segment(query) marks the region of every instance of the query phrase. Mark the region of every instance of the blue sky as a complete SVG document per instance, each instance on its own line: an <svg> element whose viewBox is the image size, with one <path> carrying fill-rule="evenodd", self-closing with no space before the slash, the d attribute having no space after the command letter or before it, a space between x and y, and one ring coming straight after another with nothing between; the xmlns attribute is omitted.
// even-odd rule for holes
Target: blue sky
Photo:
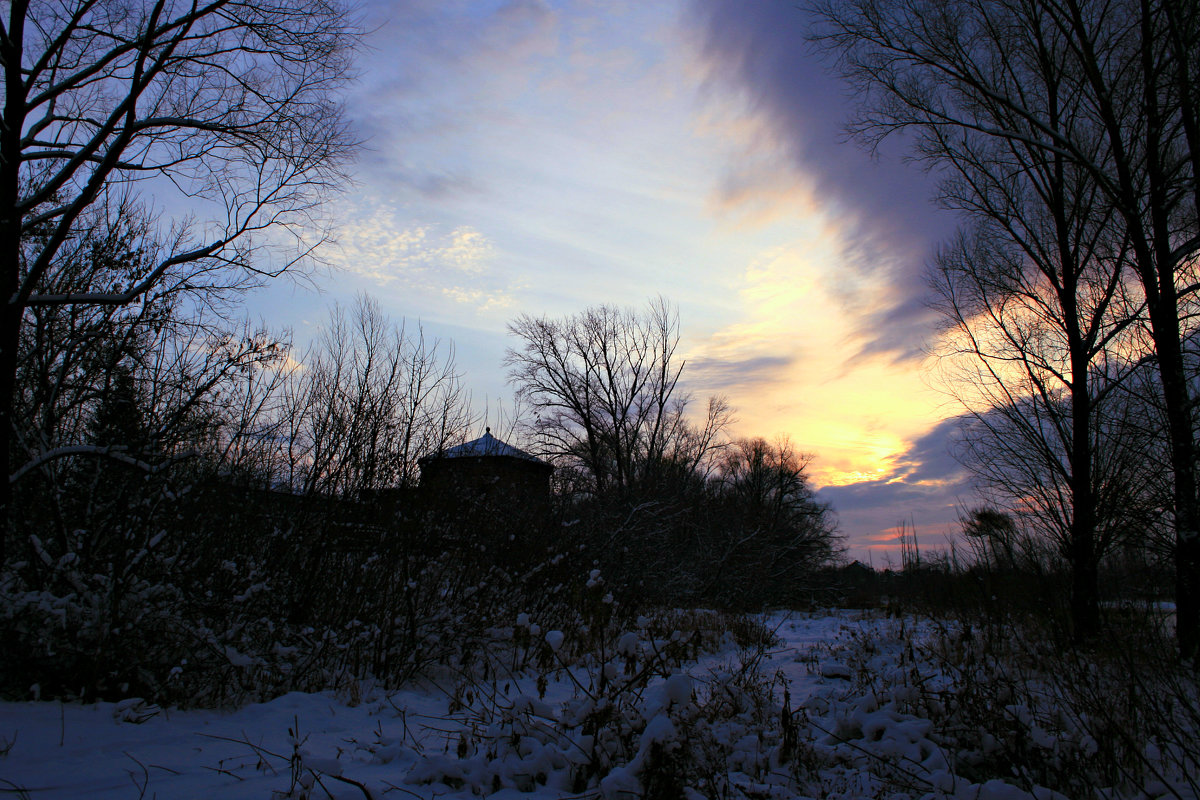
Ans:
<svg viewBox="0 0 1200 800"><path fill-rule="evenodd" d="M506 2L369 2L362 11L371 30L348 108L366 148L355 168L355 183L335 207L339 243L324 253L336 270L318 279L319 293L279 284L257 298L255 311L276 324L291 325L301 340L323 324L328 306L367 291L394 317L421 322L429 334L451 339L477 404L510 397L502 366L506 322L523 313L559 316L601 303L636 306L661 293L679 306L690 390L698 397L723 392L738 410L738 435L788 436L798 448L816 455L811 474L838 511L853 557L883 559L899 521L914 521L926 542L937 541L967 489L947 451L955 409L929 383L923 352L933 332L922 273L933 248L952 231L953 219L933 207L930 177L903 161L901 147L868 155L840 133L853 101L804 44L805 14L784 0L673 0L662 3L518 0Z"/></svg>

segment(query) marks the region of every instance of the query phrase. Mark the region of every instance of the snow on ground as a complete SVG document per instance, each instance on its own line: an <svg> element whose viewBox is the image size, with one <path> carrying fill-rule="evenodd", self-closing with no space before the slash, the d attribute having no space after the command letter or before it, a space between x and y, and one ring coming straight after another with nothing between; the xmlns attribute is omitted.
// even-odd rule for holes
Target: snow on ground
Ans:
<svg viewBox="0 0 1200 800"><path fill-rule="evenodd" d="M797 797L796 762L780 764L780 707L768 708L757 718L775 723L769 736L746 725L756 712L748 707L722 717L711 711L726 693L733 707L749 695L734 690L746 658L732 646L685 665L686 672L655 680L635 695L635 710L622 712L593 689L589 698L583 673L553 670L539 688L536 673L494 683L499 694L486 714L487 692L426 685L393 692L365 689L360 699L331 694L292 694L230 712L162 710L132 701L86 705L37 702L0 704L0 777L0 794L47 800L93 798L216 798L266 800L273 798L536 797L592 796L625 800L651 793L649 763L677 756L680 742L699 740L698 725L724 750L725 779L745 797ZM874 636L887 622L842 612L823 615L780 615L767 620L781 639L756 664L777 701L786 693L797 716L828 733L811 740L809 755L822 765L821 780L806 787L815 797L943 797L1009 800L1034 796L998 781L972 786L950 776L942 753L926 737L931 724L849 691L854 667L840 656L835 644L851 636ZM619 742L578 721L603 717L633 743L622 760L579 791L578 768L586 752L616 752ZM920 773L923 792L883 795L869 773L883 757ZM629 658L637 639L622 640L613 659ZM889 669L886 646L870 664L873 669ZM547 638L555 653L564 646L562 633L551 631Z"/></svg>

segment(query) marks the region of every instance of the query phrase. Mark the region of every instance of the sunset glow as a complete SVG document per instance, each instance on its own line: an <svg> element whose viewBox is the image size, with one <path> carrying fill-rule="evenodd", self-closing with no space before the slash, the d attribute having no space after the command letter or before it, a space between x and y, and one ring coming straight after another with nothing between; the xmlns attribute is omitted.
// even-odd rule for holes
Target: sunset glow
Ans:
<svg viewBox="0 0 1200 800"><path fill-rule="evenodd" d="M320 283L320 295L278 286L260 297L263 315L293 326L301 338L319 329L330 301L349 302L360 290L375 296L390 315L420 321L428 334L455 341L457 359L480 406L511 396L502 367L507 322L520 314L560 316L602 303L637 307L658 294L679 305L688 390L697 398L723 393L737 410L736 435L789 438L797 450L814 455L809 474L837 508L852 554L871 545L901 517L929 515L940 524L952 502L929 505L928 494L954 492L958 474L942 463L937 475L920 475L931 460L912 456L948 413L945 398L927 386L924 350L932 319L923 302L922 266L950 223L931 208L927 178L887 154L875 161L840 135L848 110L833 79L804 50L805 19L790 4L581 2L417 2L367 4L371 36L351 109L369 149L356 167L356 184L339 204L338 244L324 254L336 270ZM874 512L852 490L876 484L893 488Z"/></svg>

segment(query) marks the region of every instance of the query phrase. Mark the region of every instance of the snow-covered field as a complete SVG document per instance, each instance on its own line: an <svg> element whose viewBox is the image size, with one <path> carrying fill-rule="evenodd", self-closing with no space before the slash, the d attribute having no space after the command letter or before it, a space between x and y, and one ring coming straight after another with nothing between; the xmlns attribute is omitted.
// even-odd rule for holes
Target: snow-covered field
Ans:
<svg viewBox="0 0 1200 800"><path fill-rule="evenodd" d="M295 693L230 712L159 709L134 701L88 705L36 702L0 704L0 795L36 798L237 798L568 797L751 797L943 797L1000 800L1064 797L1026 784L1024 788L994 779L977 783L952 775L946 754L930 735L934 723L905 711L912 680L863 680L866 669L880 676L912 668L912 623L839 613L778 615L766 620L779 637L768 650L740 650L728 637L725 646L671 670L663 645L643 630L629 631L606 658L593 658L564 669L557 653L568 651L560 633L533 631L545 642L543 667L466 682L448 679L388 693L364 686L358 696ZM923 686L940 680L933 672L916 677Z"/></svg>

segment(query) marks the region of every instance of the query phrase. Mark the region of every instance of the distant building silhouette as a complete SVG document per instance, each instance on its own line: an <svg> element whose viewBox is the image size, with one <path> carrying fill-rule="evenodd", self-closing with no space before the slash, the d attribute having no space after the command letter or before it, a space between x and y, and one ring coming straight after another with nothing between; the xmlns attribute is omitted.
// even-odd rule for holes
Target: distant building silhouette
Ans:
<svg viewBox="0 0 1200 800"><path fill-rule="evenodd" d="M443 544L502 562L519 563L544 546L549 531L552 465L493 437L489 428L483 437L420 459L421 475L419 494L424 514L426 536L441 532Z"/></svg>
<svg viewBox="0 0 1200 800"><path fill-rule="evenodd" d="M548 507L552 466L537 458L492 436L488 427L483 437L419 459L421 473L420 490L425 499L436 502L440 500L504 507Z"/></svg>

